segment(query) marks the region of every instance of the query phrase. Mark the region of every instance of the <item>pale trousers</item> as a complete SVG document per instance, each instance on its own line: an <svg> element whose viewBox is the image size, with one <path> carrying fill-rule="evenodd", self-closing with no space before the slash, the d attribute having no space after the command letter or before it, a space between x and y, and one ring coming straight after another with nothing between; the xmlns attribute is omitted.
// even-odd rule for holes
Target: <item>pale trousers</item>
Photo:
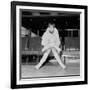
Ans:
<svg viewBox="0 0 90 90"><path fill-rule="evenodd" d="M46 50L42 58L38 64L36 65L36 69L39 69L43 64L46 60L51 51L52 51L53 54L55 58L58 62L60 66L64 69L66 67L61 60L57 51L55 48L51 48L47 50Z"/></svg>

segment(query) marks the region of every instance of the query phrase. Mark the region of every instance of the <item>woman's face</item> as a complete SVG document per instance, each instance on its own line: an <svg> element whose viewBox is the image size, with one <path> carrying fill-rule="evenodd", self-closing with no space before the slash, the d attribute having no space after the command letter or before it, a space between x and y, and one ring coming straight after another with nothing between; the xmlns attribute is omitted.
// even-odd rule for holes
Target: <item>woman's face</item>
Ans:
<svg viewBox="0 0 90 90"><path fill-rule="evenodd" d="M49 28L49 30L51 33L54 32L54 26L53 25L49 25L50 30Z"/></svg>

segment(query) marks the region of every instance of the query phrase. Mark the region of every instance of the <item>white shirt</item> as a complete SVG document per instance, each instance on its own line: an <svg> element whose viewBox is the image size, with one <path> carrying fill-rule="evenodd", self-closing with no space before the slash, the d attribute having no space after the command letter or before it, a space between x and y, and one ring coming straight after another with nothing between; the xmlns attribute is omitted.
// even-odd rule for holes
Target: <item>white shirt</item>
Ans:
<svg viewBox="0 0 90 90"><path fill-rule="evenodd" d="M54 45L58 47L59 47L60 43L59 35L57 30L58 29L54 28L54 32L52 33L49 32L49 29L52 29L48 27L46 31L43 35L42 38L42 42L40 43L44 46L50 45L48 44Z"/></svg>

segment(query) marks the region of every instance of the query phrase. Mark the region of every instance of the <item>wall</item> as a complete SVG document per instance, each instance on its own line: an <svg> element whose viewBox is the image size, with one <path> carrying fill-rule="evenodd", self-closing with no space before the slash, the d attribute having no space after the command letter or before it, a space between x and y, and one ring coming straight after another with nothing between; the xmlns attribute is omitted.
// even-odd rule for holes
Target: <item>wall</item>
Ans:
<svg viewBox="0 0 90 90"><path fill-rule="evenodd" d="M12 0L0 0L0 90L10 90L10 1ZM42 1L40 2L54 3L58 3L62 4L60 3L67 4L74 4L87 5L89 6L88 8L89 8L88 12L89 10L89 15L87 15L90 16L90 7L89 5L90 4L90 0L29 0L27 1L31 1L35 2L35 1L39 2ZM76 90L89 90L90 86L90 78L89 79L89 84L87 85L82 85L84 86L79 85L75 86L67 86L63 87L65 86L59 87L55 87L39 88L34 88L31 90L45 90L49 89L56 90L54 89L59 90L61 89L66 90L73 90L71 89ZM89 29L88 33L89 39L90 37L90 31ZM89 58L88 61L89 59L88 63L90 63L90 56ZM90 43L89 41L88 45L89 43L88 47L89 45L90 46ZM89 74L90 77L90 75L90 70L88 74ZM89 22L90 18L90 17L88 19ZM89 51L90 47L89 47L88 49ZM90 64L89 67L90 69ZM20 89L23 90L25 89ZM90 51L89 52L90 54Z"/></svg>

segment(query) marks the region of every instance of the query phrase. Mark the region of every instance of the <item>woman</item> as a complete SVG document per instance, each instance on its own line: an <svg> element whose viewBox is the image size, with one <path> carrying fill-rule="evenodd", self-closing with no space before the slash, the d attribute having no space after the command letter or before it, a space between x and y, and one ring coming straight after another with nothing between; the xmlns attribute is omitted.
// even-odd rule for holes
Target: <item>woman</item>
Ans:
<svg viewBox="0 0 90 90"><path fill-rule="evenodd" d="M45 33L43 34L42 38L42 42L41 43L44 47L42 50L42 51L44 54L42 58L39 63L35 66L37 70L38 69L39 69L46 60L51 51L52 51L53 54L58 62L62 68L65 68L66 67L62 62L60 59L59 54L61 50L59 47L61 43L59 37L59 35L57 29L56 29L54 24L49 23L48 28L47 28Z"/></svg>

